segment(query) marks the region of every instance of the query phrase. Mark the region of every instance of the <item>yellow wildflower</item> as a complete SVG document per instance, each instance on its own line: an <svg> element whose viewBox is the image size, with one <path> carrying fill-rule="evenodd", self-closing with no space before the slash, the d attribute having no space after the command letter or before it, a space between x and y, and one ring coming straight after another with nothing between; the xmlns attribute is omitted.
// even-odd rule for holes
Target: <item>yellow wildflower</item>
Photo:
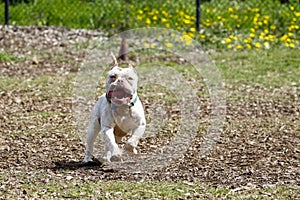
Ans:
<svg viewBox="0 0 300 200"><path fill-rule="evenodd" d="M227 48L230 49L234 46L231 45L228 45Z"/></svg>
<svg viewBox="0 0 300 200"><path fill-rule="evenodd" d="M193 27L191 28L190 29L191 32L195 32L197 30Z"/></svg>
<svg viewBox="0 0 300 200"><path fill-rule="evenodd" d="M228 8L228 12L233 12L234 11L233 8L229 7L231 8Z"/></svg>
<svg viewBox="0 0 300 200"><path fill-rule="evenodd" d="M295 48L295 44L294 43L290 43L289 45L291 48Z"/></svg>
<svg viewBox="0 0 300 200"><path fill-rule="evenodd" d="M143 11L142 10L138 10L139 15L140 14L143 14Z"/></svg>
<svg viewBox="0 0 300 200"><path fill-rule="evenodd" d="M225 43L231 43L231 39L229 38L224 38Z"/></svg>
<svg viewBox="0 0 300 200"><path fill-rule="evenodd" d="M143 43L144 47L149 48L155 48L155 45L154 44L144 43L144 45Z"/></svg>
<svg viewBox="0 0 300 200"><path fill-rule="evenodd" d="M192 42L192 38L185 34L184 35L180 37L180 40L186 43L186 45L190 45Z"/></svg>
<svg viewBox="0 0 300 200"><path fill-rule="evenodd" d="M245 43L249 43L253 40L251 38L247 38L245 39L244 40Z"/></svg>
<svg viewBox="0 0 300 200"><path fill-rule="evenodd" d="M270 35L268 36L270 41L274 41L275 37L276 39L275 35Z"/></svg>
<svg viewBox="0 0 300 200"><path fill-rule="evenodd" d="M144 18L142 16L138 15L137 18L137 20L142 20Z"/></svg>
<svg viewBox="0 0 300 200"><path fill-rule="evenodd" d="M247 48L250 49L252 48L251 44L246 44Z"/></svg>
<svg viewBox="0 0 300 200"><path fill-rule="evenodd" d="M146 20L146 24L151 24L151 21L148 17Z"/></svg>
<svg viewBox="0 0 300 200"><path fill-rule="evenodd" d="M250 37L254 38L255 36L255 34L254 33L250 33Z"/></svg>
<svg viewBox="0 0 300 200"><path fill-rule="evenodd" d="M236 41L237 40L239 39L235 36L231 35L228 37Z"/></svg>
<svg viewBox="0 0 300 200"><path fill-rule="evenodd" d="M166 18L162 18L161 21L163 23L167 22L167 19Z"/></svg>
<svg viewBox="0 0 300 200"><path fill-rule="evenodd" d="M186 24L192 24L192 21L187 19L183 19L183 22Z"/></svg>
<svg viewBox="0 0 300 200"><path fill-rule="evenodd" d="M207 38L206 37L204 34L200 34L200 38L203 39Z"/></svg>
<svg viewBox="0 0 300 200"><path fill-rule="evenodd" d="M258 42L253 45L257 48L261 48L261 44Z"/></svg>
<svg viewBox="0 0 300 200"><path fill-rule="evenodd" d="M268 34L269 32L268 28L267 30L266 28L264 31L265 34Z"/></svg>
<svg viewBox="0 0 300 200"><path fill-rule="evenodd" d="M259 35L259 39L264 39L265 34L263 32Z"/></svg>
<svg viewBox="0 0 300 200"><path fill-rule="evenodd" d="M286 34L284 35L279 39L284 42L288 39L288 36Z"/></svg>
<svg viewBox="0 0 300 200"><path fill-rule="evenodd" d="M157 20L158 19L156 15L154 15L152 19L155 20Z"/></svg>
<svg viewBox="0 0 300 200"><path fill-rule="evenodd" d="M295 15L298 17L300 17L300 12L296 12Z"/></svg>
<svg viewBox="0 0 300 200"><path fill-rule="evenodd" d="M270 29L275 30L276 28L276 26L275 25L271 25L270 28Z"/></svg>
<svg viewBox="0 0 300 200"><path fill-rule="evenodd" d="M293 11L294 9L293 5L292 7L291 5L290 10Z"/></svg>
<svg viewBox="0 0 300 200"><path fill-rule="evenodd" d="M194 37L194 34L190 32L186 34L188 35L188 36L192 38Z"/></svg>
<svg viewBox="0 0 300 200"><path fill-rule="evenodd" d="M238 19L238 15L231 14L230 17L234 19Z"/></svg>
<svg viewBox="0 0 300 200"><path fill-rule="evenodd" d="M210 26L211 24L209 19L208 19L203 22L206 26Z"/></svg>
<svg viewBox="0 0 300 200"><path fill-rule="evenodd" d="M167 18L168 14L165 10L164 10L163 9L162 14L165 15Z"/></svg>
<svg viewBox="0 0 300 200"><path fill-rule="evenodd" d="M258 17L254 17L253 20L254 23L256 24L258 20Z"/></svg>
<svg viewBox="0 0 300 200"><path fill-rule="evenodd" d="M188 15L183 16L187 19L191 19L192 18Z"/></svg>
<svg viewBox="0 0 300 200"><path fill-rule="evenodd" d="M164 43L166 47L172 47L173 45L173 44L169 42L166 42Z"/></svg>
<svg viewBox="0 0 300 200"><path fill-rule="evenodd" d="M242 49L242 46L241 45L237 45L236 48L237 49Z"/></svg>

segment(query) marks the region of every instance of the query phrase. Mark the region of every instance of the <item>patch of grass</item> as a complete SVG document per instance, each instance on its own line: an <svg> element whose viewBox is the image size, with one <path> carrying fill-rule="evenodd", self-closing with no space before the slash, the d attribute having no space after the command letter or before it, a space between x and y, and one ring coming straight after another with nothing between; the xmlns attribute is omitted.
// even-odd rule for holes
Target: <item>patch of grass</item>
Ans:
<svg viewBox="0 0 300 200"><path fill-rule="evenodd" d="M0 87L2 90L13 91L22 91L30 93L30 91L33 91L32 95L35 96L42 95L50 97L68 97L70 96L72 91L70 87L70 84L74 77L72 76L62 77L64 76L39 76L35 77L27 78L14 77L0 76Z"/></svg>
<svg viewBox="0 0 300 200"><path fill-rule="evenodd" d="M56 0L48 1L44 0L34 1L35 2L14 4L10 7L11 15L11 24L20 25L51 25L75 28L100 29L112 34L135 28L146 27L157 27L170 28L182 32L182 39L189 45L190 38L194 38L206 45L208 44L212 47L238 50L251 49L268 49L276 46L280 46L284 48L299 48L299 40L300 26L299 28L300 5L297 0L290 0L288 4L281 4L279 0L263 0L241 1L220 0L202 1L201 8L201 31L197 32L195 28L196 19L195 8L195 1L190 0L186 1L182 0L172 1L171 0L150 2L146 1L127 1L123 0L107 1L93 0L95 1L83 1L79 0L71 1L64 0L62 1ZM0 11L3 13L4 4L0 2Z"/></svg>
<svg viewBox="0 0 300 200"><path fill-rule="evenodd" d="M10 54L5 51L0 51L0 62L8 62L19 61L23 60L21 58L14 56Z"/></svg>
<svg viewBox="0 0 300 200"><path fill-rule="evenodd" d="M280 49L275 49L271 51L257 51L233 52L227 51L211 55L212 59L215 59L218 67L223 71L223 75L227 84L236 85L234 86L245 85L252 85L250 86L260 85L267 88L270 87L279 87L295 85L299 85L300 70L299 63L300 59L298 50L291 50L287 51Z"/></svg>
<svg viewBox="0 0 300 200"><path fill-rule="evenodd" d="M17 181L14 186L9 186L1 189L2 197L9 198L19 198L23 197L34 198L86 198L109 199L135 199L133 198L142 199L158 198L169 199L185 199L228 198L233 199L256 198L295 199L298 194L299 186L287 185L267 186L263 188L253 186L237 188L236 190L231 190L224 187L216 186L212 184L206 184L198 182L186 182L184 181L175 183L167 181L138 181L134 182L126 181L114 181L88 180L77 179L76 177L59 175L55 176L44 171L37 171L35 175L39 177L39 181L33 181L33 175L29 175L21 171L10 178L15 179L17 178L23 181ZM6 182L10 180L1 172L0 177L1 182ZM47 179L50 175L54 177Z"/></svg>

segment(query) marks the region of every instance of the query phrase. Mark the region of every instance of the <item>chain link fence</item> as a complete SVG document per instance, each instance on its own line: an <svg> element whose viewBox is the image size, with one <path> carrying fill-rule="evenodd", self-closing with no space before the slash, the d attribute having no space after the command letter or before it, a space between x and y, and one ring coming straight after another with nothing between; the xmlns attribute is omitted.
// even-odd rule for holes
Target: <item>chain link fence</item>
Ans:
<svg viewBox="0 0 300 200"><path fill-rule="evenodd" d="M63 26L73 28L80 28L97 29L105 27L122 29L133 28L128 25L137 21L136 16L132 11L134 9L143 12L147 11L145 8L149 7L149 12L153 11L152 9L158 8L162 6L165 7L166 11L171 13L176 10L176 11L185 9L185 11L191 15L195 16L194 24L199 30L200 20L200 3L202 3L211 0L192 0L182 1L185 3L175 3L171 1L155 0L150 3L146 1L138 0L117 0L113 1L97 0L81 0L69 1L65 0L61 1L53 0L2 0L0 3L0 24L28 26L29 25L58 26ZM137 7L143 9L137 9Z"/></svg>

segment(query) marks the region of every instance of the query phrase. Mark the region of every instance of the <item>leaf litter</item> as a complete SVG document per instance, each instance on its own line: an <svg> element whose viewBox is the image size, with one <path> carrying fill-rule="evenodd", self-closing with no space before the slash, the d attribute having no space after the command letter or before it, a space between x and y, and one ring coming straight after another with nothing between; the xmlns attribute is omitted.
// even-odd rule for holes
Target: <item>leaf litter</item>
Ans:
<svg viewBox="0 0 300 200"><path fill-rule="evenodd" d="M159 180L178 181L183 180L189 182L198 181L228 186L230 188L245 188L249 183L257 185L288 184L300 185L300 134L299 115L300 111L299 90L299 85L293 84L288 88L281 88L273 89L260 87L242 86L227 86L228 99L225 129L215 147L210 154L204 157L199 157L198 153L207 125L207 120L209 116L209 99L205 97L201 98L201 118L203 127L185 154L175 162L171 162L168 166L150 173L146 172L129 173L112 169L108 166L96 160L91 165L85 165L81 163L84 153L84 146L76 131L72 116L72 79L75 75L81 62L85 57L86 52L74 45L79 42L84 42L96 39L102 40L104 36L100 32L49 27L16 27L10 26L1 28L0 37L0 45L6 51L18 57L25 58L21 61L5 62L0 63L1 76L8 79L15 78L30 82L34 78L43 76L52 77L61 77L52 81L47 80L35 83L30 87L25 87L17 82L9 87L0 88L0 145L1 191L14 191L21 196L26 196L27 192L20 189L21 185L32 181L44 184L52 181L61 180L70 181L74 179L79 180ZM171 121L162 132L155 137L143 138L139 147L142 152L152 151L167 143L170 135L165 136L164 132L173 132L176 121L180 118L176 102L171 105L167 105ZM149 99L145 98L145 108L161 100L153 98ZM44 88L51 88L56 91L50 92Z"/></svg>

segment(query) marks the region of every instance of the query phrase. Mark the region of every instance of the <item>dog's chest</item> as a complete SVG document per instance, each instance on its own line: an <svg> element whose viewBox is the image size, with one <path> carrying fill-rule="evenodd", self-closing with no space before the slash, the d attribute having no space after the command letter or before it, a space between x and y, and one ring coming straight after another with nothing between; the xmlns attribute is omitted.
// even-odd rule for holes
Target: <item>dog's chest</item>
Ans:
<svg viewBox="0 0 300 200"><path fill-rule="evenodd" d="M134 116L133 115L132 111L130 107L120 107L117 109L112 111L113 117L115 121L115 122L123 131L128 133L130 131L138 126L138 124Z"/></svg>

